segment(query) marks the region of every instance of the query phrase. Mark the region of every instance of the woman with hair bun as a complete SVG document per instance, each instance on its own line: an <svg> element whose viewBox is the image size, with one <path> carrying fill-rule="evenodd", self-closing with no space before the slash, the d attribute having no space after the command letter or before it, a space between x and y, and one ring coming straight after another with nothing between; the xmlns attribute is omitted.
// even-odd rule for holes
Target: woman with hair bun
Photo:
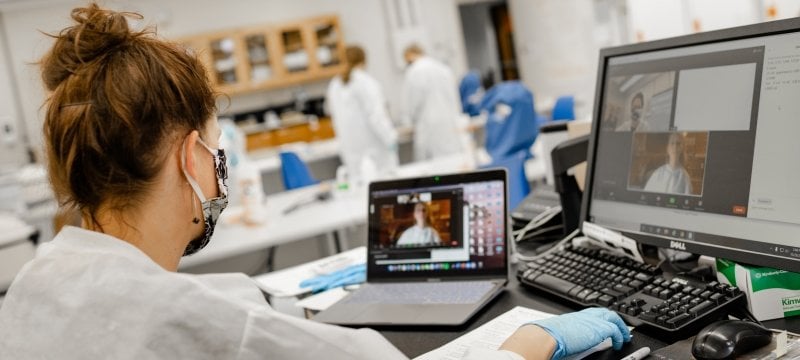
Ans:
<svg viewBox="0 0 800 360"><path fill-rule="evenodd" d="M151 31L130 31L126 17L137 15L106 10L94 4L71 11L74 24L54 36L54 44L41 61L42 78L48 92L44 129L49 176L61 208L79 212L81 227L64 227L51 242L41 245L35 258L20 271L0 307L0 357L7 359L402 359L406 358L375 330L343 328L288 316L272 310L252 280L243 274L196 275L176 273L181 257L199 251L209 242L219 215L227 204L225 153L219 146L220 131L215 114L215 97L200 61L179 46L156 38ZM566 325L553 322L521 327L509 340L502 351L485 351L471 355L475 359L549 358L551 353L586 345L585 340L564 348L562 339L570 339ZM593 324L557 317L578 328L585 328L577 339L585 339ZM607 310L603 315L579 317L611 325ZM615 343L621 342L620 330L615 330Z"/></svg>

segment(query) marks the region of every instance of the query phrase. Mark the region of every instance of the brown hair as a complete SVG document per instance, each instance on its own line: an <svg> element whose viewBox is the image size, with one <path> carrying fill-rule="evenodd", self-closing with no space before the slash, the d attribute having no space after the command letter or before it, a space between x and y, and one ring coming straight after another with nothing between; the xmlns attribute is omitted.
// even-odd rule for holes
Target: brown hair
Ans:
<svg viewBox="0 0 800 360"><path fill-rule="evenodd" d="M364 51L361 47L353 45L347 47L345 52L346 68L345 72L342 77L343 81L345 84L349 83L351 77L352 71L356 66L364 64L366 60L366 56Z"/></svg>
<svg viewBox="0 0 800 360"><path fill-rule="evenodd" d="M51 93L45 104L44 134L50 181L60 205L80 211L81 215L98 225L94 215L101 206L119 211L137 203L146 193L165 162L167 153L165 143L196 130L202 131L215 111L215 95L210 86L204 66L181 46L158 39L152 30L131 31L126 17L142 18L137 14L116 12L104 9L93 3L86 7L72 10L71 16L75 24L52 36L56 42L40 62L44 85Z"/></svg>
<svg viewBox="0 0 800 360"><path fill-rule="evenodd" d="M410 45L404 50L404 56L413 55L423 55L424 53L423 49L418 44L414 43Z"/></svg>

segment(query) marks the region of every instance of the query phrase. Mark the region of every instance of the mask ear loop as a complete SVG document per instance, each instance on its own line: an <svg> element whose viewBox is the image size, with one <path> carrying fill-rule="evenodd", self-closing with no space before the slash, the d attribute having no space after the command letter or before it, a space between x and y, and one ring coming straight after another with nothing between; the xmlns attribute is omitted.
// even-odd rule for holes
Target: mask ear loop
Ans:
<svg viewBox="0 0 800 360"><path fill-rule="evenodd" d="M192 223L197 224L201 223L200 222L200 220L197 216L196 205L196 201L197 199L195 194L193 192L192 194L192 213L194 216L193 220L192 218Z"/></svg>
<svg viewBox="0 0 800 360"><path fill-rule="evenodd" d="M200 220L197 216L196 199L199 197L201 201L205 201L205 197L203 196L199 186L195 180L190 176L186 170L186 161L185 140L181 148L181 154L182 152L181 160L182 170L187 179L187 181L193 190L192 203L192 211L194 218L192 219L192 223L199 224Z"/></svg>

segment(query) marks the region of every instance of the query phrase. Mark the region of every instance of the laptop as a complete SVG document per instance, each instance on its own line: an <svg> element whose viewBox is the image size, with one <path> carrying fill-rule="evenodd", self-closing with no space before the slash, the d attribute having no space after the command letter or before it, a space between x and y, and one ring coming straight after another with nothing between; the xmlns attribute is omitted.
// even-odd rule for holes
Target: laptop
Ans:
<svg viewBox="0 0 800 360"><path fill-rule="evenodd" d="M374 182L369 185L368 213L367 282L331 307L315 316L314 320L326 323L353 326L376 325L428 325L432 326L461 325L502 291L508 279L508 241L506 172L502 169L476 172Z"/></svg>

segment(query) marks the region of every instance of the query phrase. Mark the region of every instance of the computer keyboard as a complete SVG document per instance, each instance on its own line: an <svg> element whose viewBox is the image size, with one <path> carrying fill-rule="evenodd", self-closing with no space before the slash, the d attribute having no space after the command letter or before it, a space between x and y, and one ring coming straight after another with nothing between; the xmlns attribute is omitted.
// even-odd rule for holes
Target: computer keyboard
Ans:
<svg viewBox="0 0 800 360"><path fill-rule="evenodd" d="M728 315L732 311L746 305L746 297L738 288L716 282L706 283L683 277L668 277L654 266L640 263L625 257L611 255L595 250L570 244L535 259L518 265L517 277L524 286L545 291L583 306L595 306L606 307L617 312L629 324L669 340L683 339L696 334L701 328Z"/></svg>

